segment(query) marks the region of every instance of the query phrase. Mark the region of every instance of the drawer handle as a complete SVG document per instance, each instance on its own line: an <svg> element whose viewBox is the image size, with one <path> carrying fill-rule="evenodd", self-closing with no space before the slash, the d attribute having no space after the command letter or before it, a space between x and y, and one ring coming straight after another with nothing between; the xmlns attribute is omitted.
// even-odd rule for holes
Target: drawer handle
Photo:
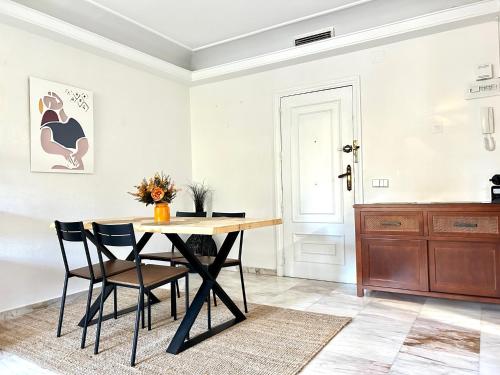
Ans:
<svg viewBox="0 0 500 375"><path fill-rule="evenodd" d="M461 228L477 228L479 224L475 223L459 222L455 222L454 225L454 227Z"/></svg>
<svg viewBox="0 0 500 375"><path fill-rule="evenodd" d="M380 223L382 224L380 225L385 226L391 226L396 227L396 226L398 227L402 225L402 223L398 221L385 221Z"/></svg>

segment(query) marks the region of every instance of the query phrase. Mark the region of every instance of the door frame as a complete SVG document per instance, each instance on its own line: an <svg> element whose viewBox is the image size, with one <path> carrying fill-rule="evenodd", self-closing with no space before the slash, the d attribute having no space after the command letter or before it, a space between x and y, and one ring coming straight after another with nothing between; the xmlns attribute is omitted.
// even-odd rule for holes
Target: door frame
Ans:
<svg viewBox="0 0 500 375"><path fill-rule="evenodd" d="M354 171L354 202L361 205L364 201L363 180L363 145L362 136L361 113L360 76L351 76L313 85L307 85L281 90L275 93L274 98L274 159L275 181L275 211L277 217L283 217L283 192L282 169L282 140L281 107L281 99L285 97L350 86L352 87L353 99L353 136L360 143L360 147L358 155L358 162ZM283 276L284 272L284 251L283 247L284 239L284 233L283 226L275 226L276 260L276 268L277 276Z"/></svg>

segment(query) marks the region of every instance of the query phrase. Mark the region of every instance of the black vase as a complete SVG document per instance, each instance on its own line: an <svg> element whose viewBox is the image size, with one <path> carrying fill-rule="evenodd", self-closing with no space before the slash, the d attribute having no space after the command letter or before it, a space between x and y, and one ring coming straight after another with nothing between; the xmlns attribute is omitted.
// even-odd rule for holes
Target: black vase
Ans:
<svg viewBox="0 0 500 375"><path fill-rule="evenodd" d="M186 242L186 243L191 249L195 255L210 256L215 256L217 253L217 247L215 242L210 235L191 235ZM195 208L196 213L204 212L204 201L194 200Z"/></svg>
<svg viewBox="0 0 500 375"><path fill-rule="evenodd" d="M204 202L195 202L195 212L199 213L200 212L204 212Z"/></svg>
<svg viewBox="0 0 500 375"><path fill-rule="evenodd" d="M217 253L217 246L214 240L213 240L212 236L208 235L192 235L187 239L186 244L191 250L195 255L206 256L215 256Z"/></svg>

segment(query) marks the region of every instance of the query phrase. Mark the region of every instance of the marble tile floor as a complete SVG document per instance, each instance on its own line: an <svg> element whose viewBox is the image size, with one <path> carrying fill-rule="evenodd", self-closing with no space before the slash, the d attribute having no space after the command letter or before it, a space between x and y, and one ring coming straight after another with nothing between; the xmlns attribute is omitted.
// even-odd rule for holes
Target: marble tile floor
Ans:
<svg viewBox="0 0 500 375"><path fill-rule="evenodd" d="M393 375L474 375L500 375L500 305L485 304L376 292L367 293L363 298L357 297L354 285L262 275L246 274L245 278L248 300L252 303L273 305L287 308L352 317L352 322L333 339L302 371L302 375L341 375L345 374L376 375L388 374ZM51 373L0 348L0 374L25 375L41 374L46 375ZM224 271L219 280L229 294L236 300L241 300L241 292L238 272ZM191 283L197 285L196 279Z"/></svg>

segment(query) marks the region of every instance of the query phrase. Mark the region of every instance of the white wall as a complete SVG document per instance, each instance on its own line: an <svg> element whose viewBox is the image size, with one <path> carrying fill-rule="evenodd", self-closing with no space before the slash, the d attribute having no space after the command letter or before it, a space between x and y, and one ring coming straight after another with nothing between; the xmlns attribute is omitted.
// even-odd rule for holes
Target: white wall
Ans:
<svg viewBox="0 0 500 375"><path fill-rule="evenodd" d="M500 171L500 145L495 153L484 151L480 130L479 106L496 106L497 123L500 123L500 97L477 100L472 102L464 101L464 92L468 83L474 79L474 67L481 63L495 63L498 69L498 36L496 23L490 22L343 55L191 88L191 117L193 176L195 180L205 180L214 188L213 208L217 210L246 210L249 216L275 216L275 196L273 118L273 99L277 92L298 86L314 85L350 76L359 76L361 81L361 96L364 164L365 202L432 201L489 201L489 178ZM273 269L277 268L274 232L271 228L247 233L244 257L244 265ZM371 188L371 178L389 178L390 189ZM443 124L444 132L436 135L432 130L434 124ZM500 144L500 130L496 137Z"/></svg>
<svg viewBox="0 0 500 375"><path fill-rule="evenodd" d="M65 45L0 24L0 311L60 296L63 279L63 266L56 236L49 226L52 220L76 220L86 218L152 214L152 207L145 208L126 193L143 177L160 170L172 175L178 184L185 184L191 178L191 161L189 119L189 92L187 87ZM65 83L93 91L95 108L95 174L89 175L30 173L28 79L29 75ZM174 205L173 210L191 207L183 192ZM89 287L87 283L70 281L70 292ZM168 248L167 239L157 238L157 249ZM79 256L71 263L81 266L85 264L84 258Z"/></svg>
<svg viewBox="0 0 500 375"><path fill-rule="evenodd" d="M63 268L55 234L47 227L51 221L150 213L152 209L143 207L126 194L141 177L161 169L174 176L179 185L189 182L192 173L195 180L206 180L214 190L212 210L244 210L253 217L275 216L273 101L275 93L298 86L313 85L359 74L361 82L365 194L365 202L390 201L420 201L489 200L489 176L500 172L500 151L488 152L483 149L478 118L478 106L494 105L500 119L500 102L498 97L469 102L462 99L466 84L473 79L474 65L498 60L498 40L495 23L487 23L330 58L195 87L190 91L184 86L68 46L0 24L0 280L0 311L60 296ZM95 97L95 174L77 175L31 173L29 169L29 129L28 76L35 76L93 90ZM277 267L274 229L264 228L246 233L244 265L271 269ZM390 189L372 189L370 185L371 178L390 178ZM192 208L184 191L174 204L173 210ZM70 283L70 292L85 288L87 284L74 281ZM433 134L432 129L437 122L445 125L443 134ZM153 244L158 250L168 243L158 237ZM83 266L85 260L80 256L72 263ZM191 135L189 126L191 108Z"/></svg>

